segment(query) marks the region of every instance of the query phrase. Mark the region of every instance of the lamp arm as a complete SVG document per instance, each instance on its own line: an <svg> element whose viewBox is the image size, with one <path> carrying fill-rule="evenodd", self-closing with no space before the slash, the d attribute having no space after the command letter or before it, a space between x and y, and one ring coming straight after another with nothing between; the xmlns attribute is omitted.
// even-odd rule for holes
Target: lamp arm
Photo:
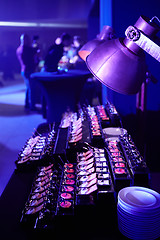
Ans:
<svg viewBox="0 0 160 240"><path fill-rule="evenodd" d="M135 43L141 48L149 54L158 61L160 62L160 46L159 46L150 39L139 30L135 27L134 26L130 26L126 29L125 34L127 38Z"/></svg>

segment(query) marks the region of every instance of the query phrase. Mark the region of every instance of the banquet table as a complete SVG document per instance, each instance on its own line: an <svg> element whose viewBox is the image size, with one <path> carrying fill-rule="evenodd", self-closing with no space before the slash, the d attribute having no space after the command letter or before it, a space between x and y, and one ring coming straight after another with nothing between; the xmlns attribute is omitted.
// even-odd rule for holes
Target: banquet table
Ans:
<svg viewBox="0 0 160 240"><path fill-rule="evenodd" d="M38 83L40 87L46 103L46 113L47 123L51 123L55 121L57 122L61 120L62 115L68 108L72 111L76 111L77 109L76 108L80 98L83 87L86 81L91 75L91 74L88 70L84 70L72 69L74 70L70 70L67 72L41 72L33 73L31 76L32 79Z"/></svg>
<svg viewBox="0 0 160 240"><path fill-rule="evenodd" d="M82 208L78 208L78 205L75 205L74 215L68 215L56 216L55 222L47 228L47 224L42 228L34 228L34 224L31 228L26 222L30 224L31 217L29 222L21 221L23 212L25 205L29 198L38 169L35 165L31 165L30 168L16 169L15 170L12 175L0 198L0 221L1 239L10 240L8 239L25 240L36 240L45 239L47 240L51 238L56 239L75 240L119 240L127 240L128 238L121 234L118 228L116 193L113 195L108 193L103 195L103 190L99 199L101 204L96 207L97 204L82 205ZM150 178L150 188L158 192L159 190L160 173L151 173ZM50 129L50 124L46 123L39 125L35 132L46 135ZM64 142L65 141L60 140L62 147ZM92 203L93 198L89 197ZM59 124L54 125L58 128ZM62 148L60 153L63 153ZM63 134L66 129L64 129Z"/></svg>

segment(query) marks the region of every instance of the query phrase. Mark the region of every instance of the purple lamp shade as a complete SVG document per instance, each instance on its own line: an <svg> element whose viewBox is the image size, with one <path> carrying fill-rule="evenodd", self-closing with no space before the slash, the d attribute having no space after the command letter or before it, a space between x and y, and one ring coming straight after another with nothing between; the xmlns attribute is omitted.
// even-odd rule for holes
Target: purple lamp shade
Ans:
<svg viewBox="0 0 160 240"><path fill-rule="evenodd" d="M105 25L107 26L104 26L100 34L98 34L96 38L88 42L84 45L82 47L79 51L78 53L81 58L85 61L86 61L86 57L98 46L103 43L107 40L108 40L112 39L115 35L113 28L110 28L112 27Z"/></svg>
<svg viewBox="0 0 160 240"><path fill-rule="evenodd" d="M100 81L105 85L115 91L124 94L136 94L140 89L142 82L145 81L146 73L147 69L145 61L145 54L143 50L135 43L127 38L123 39L119 38L104 42L95 48L88 56L86 60L87 66L93 75ZM149 22L149 19L141 16L138 20L134 26L148 36L151 37L156 34L158 30L155 24Z"/></svg>

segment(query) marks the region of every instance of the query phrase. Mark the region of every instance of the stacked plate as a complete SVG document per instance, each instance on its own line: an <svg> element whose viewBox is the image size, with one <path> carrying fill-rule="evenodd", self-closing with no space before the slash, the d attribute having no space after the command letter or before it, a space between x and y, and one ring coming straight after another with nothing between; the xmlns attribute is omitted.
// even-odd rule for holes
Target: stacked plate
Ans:
<svg viewBox="0 0 160 240"><path fill-rule="evenodd" d="M141 239L139 240L146 239L144 240L151 239L157 239L160 235L160 194L151 189L135 186L130 187L126 187L119 191L118 196L117 212L118 220L118 227L121 233L125 236L131 239Z"/></svg>

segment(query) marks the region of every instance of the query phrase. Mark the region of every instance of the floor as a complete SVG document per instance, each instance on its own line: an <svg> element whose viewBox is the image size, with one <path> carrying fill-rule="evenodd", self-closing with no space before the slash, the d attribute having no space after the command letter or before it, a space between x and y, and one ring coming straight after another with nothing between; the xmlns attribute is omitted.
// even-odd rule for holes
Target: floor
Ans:
<svg viewBox="0 0 160 240"><path fill-rule="evenodd" d="M15 162L17 158L19 152L22 148L27 140L32 134L37 126L41 123L46 121L40 113L34 112L26 112L24 108L25 86L23 80L21 76L17 74L14 80L8 80L4 82L0 77L0 137L0 195L1 195L13 172L15 168Z"/></svg>

